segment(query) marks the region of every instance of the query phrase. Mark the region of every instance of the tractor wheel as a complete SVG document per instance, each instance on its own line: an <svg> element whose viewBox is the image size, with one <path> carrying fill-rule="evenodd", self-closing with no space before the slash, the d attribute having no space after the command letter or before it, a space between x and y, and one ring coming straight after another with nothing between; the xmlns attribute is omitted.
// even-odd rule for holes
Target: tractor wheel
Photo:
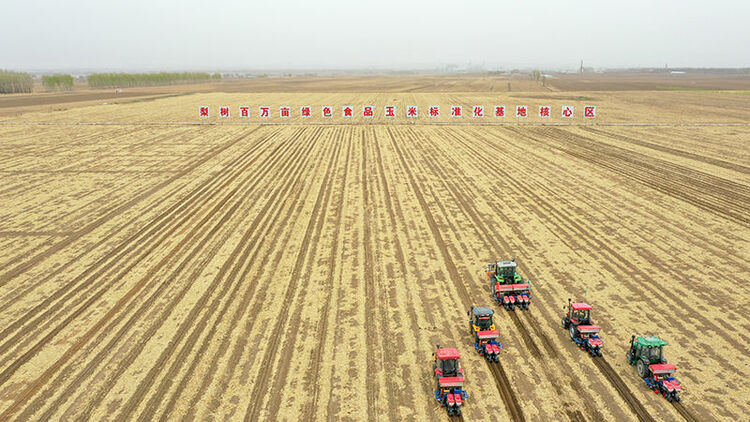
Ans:
<svg viewBox="0 0 750 422"><path fill-rule="evenodd" d="M647 378L649 374L648 373L648 369L647 365L642 361L644 360L638 360L637 365L637 371L640 377L643 378Z"/></svg>
<svg viewBox="0 0 750 422"><path fill-rule="evenodd" d="M562 318L562 328L564 329L568 329L568 320L567 322L566 318Z"/></svg>
<svg viewBox="0 0 750 422"><path fill-rule="evenodd" d="M571 325L569 328L569 332L571 339L572 341L573 339L573 342L577 335L577 328L575 325Z"/></svg>
<svg viewBox="0 0 750 422"><path fill-rule="evenodd" d="M627 361L629 365L631 365L633 364L633 360L632 351L630 350L629 349L626 355Z"/></svg>

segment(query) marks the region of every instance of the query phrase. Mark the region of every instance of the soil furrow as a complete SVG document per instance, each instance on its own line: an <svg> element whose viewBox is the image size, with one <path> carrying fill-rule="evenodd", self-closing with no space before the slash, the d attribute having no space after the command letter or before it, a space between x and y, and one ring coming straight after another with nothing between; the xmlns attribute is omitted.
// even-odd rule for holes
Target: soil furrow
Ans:
<svg viewBox="0 0 750 422"><path fill-rule="evenodd" d="M298 253L296 261L289 278L281 304L279 309L286 309L290 307L298 291L296 287L300 280L305 263L309 261L309 257L314 250L319 238L312 233L319 233L322 228L324 215L327 209L331 191L330 181L332 173L332 164L336 154L330 152L329 164L322 183L319 189L315 204L310 216L305 233L301 241L301 247ZM274 368L274 362L279 355L278 348L282 329L287 323L289 316L288 312L282 310L271 332L269 343L260 365L260 371L253 389L250 395L251 399L245 414L245 420L254 420L259 418L260 412L266 397L267 384ZM284 366L284 361L290 357L280 356L280 371ZM275 374L280 380L286 377L279 374ZM276 406L280 405L280 401L276 400ZM274 406L273 399L269 405ZM339 143L337 150L341 149Z"/></svg>
<svg viewBox="0 0 750 422"><path fill-rule="evenodd" d="M220 154L243 139L248 134L246 134L233 139L219 147L207 153L203 156L187 166L183 170L169 178L134 197L125 203L118 206L96 220L79 229L74 236L67 237L41 252L34 255L25 261L12 268L0 276L0 286L4 285L48 258L57 252L68 246L83 236L93 231L102 225L115 218L141 201L149 197L175 181L187 175L203 164L207 162Z"/></svg>
<svg viewBox="0 0 750 422"><path fill-rule="evenodd" d="M272 249L267 249L262 257L258 258L258 254L262 251L259 243L251 255L247 256L250 249L246 249L240 261L246 266L237 279L242 280L257 280L263 267L254 267L255 272L251 275L252 263L257 262L268 262ZM199 360L194 359L172 394L160 419L165 421L175 408L178 399L186 389L187 385L197 368ZM253 283L241 293L239 304L232 315L229 326L237 327L243 314L250 306L250 301L254 299L257 288L257 283ZM276 212L272 213L273 218L267 227L274 227L274 232L270 238L278 238L282 229L288 227L291 215L296 207L288 206L285 215L278 211L284 208L278 208ZM217 332L217 325L223 320L223 316L229 309L230 304L229 300L220 312L220 316L197 352L196 356L203 356L211 345L211 341ZM215 368L219 360L228 349L230 336L223 336L220 345L208 365L209 368ZM281 197L287 198L292 197L297 198L292 193L299 194L302 188L302 181L298 178L295 183L291 185L281 193ZM202 378L199 392L204 393L213 379L210 375ZM141 416L146 416L155 411L148 405ZM316 140L320 130L312 132L311 138ZM232 268L233 274L239 269L243 266L239 264ZM299 140L299 135L292 138L292 144ZM272 267L277 267L278 259L273 261ZM280 244L280 249L284 250L288 245ZM231 362L235 362L239 357L234 357ZM188 411L192 413L192 406ZM193 405L197 402L193 401Z"/></svg>
<svg viewBox="0 0 750 422"><path fill-rule="evenodd" d="M103 353L108 353L138 319L140 314L149 309L168 285L168 281L174 278L187 267L202 250L217 231L239 207L243 201L237 200L226 214L217 214L240 190L241 184L229 192L208 211L200 221L191 230L187 238L191 239L200 234L203 227L216 215L223 216L202 238L198 238L196 244L173 272L173 276L166 278L139 308L141 312L135 312L104 349L98 359L94 359L79 375L79 380L73 384L74 389L81 382L86 379L103 360ZM172 253L168 254L156 265L149 269L148 276L143 278L121 298L113 308L89 330L57 361L38 379L27 388L22 395L6 412L7 413L17 408L19 404L30 399L36 386L40 384L42 379L49 378L67 362L75 353L86 345L107 322L111 328L126 316L126 312L117 314L145 286L153 275L166 266L171 257L179 256L179 252L192 244L188 242L182 242L176 246ZM189 288L191 284L187 283L168 306L166 314L176 305ZM162 319L160 323L152 325L146 335L139 340L140 344L144 344L161 325ZM101 333L93 344L99 344L110 333L109 329ZM121 368L134 358L137 354L122 360ZM201 265L194 272L193 277L203 269ZM48 397L40 397L35 403L44 401ZM39 404L28 407L32 410L38 408ZM234 177L242 175L240 170ZM204 260L203 267L209 262ZM141 348L136 348L137 353Z"/></svg>
<svg viewBox="0 0 750 422"><path fill-rule="evenodd" d="M249 225L238 244L232 251L208 289L196 303L188 316L176 331L174 336L145 378L140 383L135 392L126 403L118 417L130 420L132 414L143 400L159 374L163 371L168 359L173 359L173 363L165 373L155 393L151 395L145 409L139 416L138 420L152 420L161 400L166 394L179 370L187 361L188 354L208 325L208 320L215 312L230 290L236 294L243 281L237 277L253 247L256 252L260 248L257 244L264 234L272 229L276 220L281 215L276 208L272 213L272 207L277 208L286 202L278 199L286 192L294 186L294 180L290 180L285 183L280 183L272 193L268 192L264 197L268 198L264 206ZM278 172L291 175L297 174L289 168L304 156L305 149L294 148L295 153L286 158ZM267 174L274 171L283 156L279 155L268 162L266 167L258 170L259 176L249 190L256 190ZM211 332L215 332L216 324L221 321L231 301L227 301L218 316ZM219 294L215 296L200 320L198 317L213 294L221 286ZM182 348L177 353L178 343L184 341ZM294 145L296 139L292 138L288 144ZM268 190L273 186L269 185Z"/></svg>
<svg viewBox="0 0 750 422"><path fill-rule="evenodd" d="M338 142L346 142L347 148L344 163L344 171L340 181L337 185L341 187L336 205L333 220L336 224L332 236L333 241L330 254L327 260L326 284L327 288L326 298L316 331L320 340L311 358L311 366L305 383L307 391L312 391L312 396L309 401L304 407L301 420L311 420L316 419L316 412L321 389L316 386L316 382L320 376L320 368L325 358L323 352L326 346L329 333L328 327L331 298L334 292L334 279L337 273L336 260L339 253L339 238L342 224L341 217L345 204L347 175L349 167L345 165L351 161L351 139L341 138Z"/></svg>

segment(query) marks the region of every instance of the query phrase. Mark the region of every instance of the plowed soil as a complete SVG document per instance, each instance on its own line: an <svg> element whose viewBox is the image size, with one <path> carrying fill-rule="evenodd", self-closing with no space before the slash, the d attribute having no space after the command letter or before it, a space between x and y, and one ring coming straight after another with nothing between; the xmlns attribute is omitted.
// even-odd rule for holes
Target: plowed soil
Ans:
<svg viewBox="0 0 750 422"><path fill-rule="evenodd" d="M409 125L401 120L289 119L290 123L211 119L204 125L162 123L196 122L199 105L269 105L420 104L464 104L563 104L571 99L509 92L498 98L485 94L196 94L129 104L91 106L3 118L0 139L0 420L264 420L425 420L448 419L432 397L431 358L436 343L460 348L469 394L463 420L741 420L749 414L750 319L750 126L608 126L603 123L654 121L681 123L705 119L734 124L750 122L749 96L739 93L630 93L575 100L594 103L600 111L599 125L557 126L433 125L426 116ZM652 393L624 359L632 335L657 334L669 342L666 353L685 389L679 407ZM482 267L491 260L516 257L522 274L533 281L531 310L509 313L492 304ZM591 302L605 342L604 357L592 359L572 344L559 322L568 298ZM493 305L504 348L500 364L490 365L474 352L465 314L471 305ZM627 105L662 104L645 110Z"/></svg>

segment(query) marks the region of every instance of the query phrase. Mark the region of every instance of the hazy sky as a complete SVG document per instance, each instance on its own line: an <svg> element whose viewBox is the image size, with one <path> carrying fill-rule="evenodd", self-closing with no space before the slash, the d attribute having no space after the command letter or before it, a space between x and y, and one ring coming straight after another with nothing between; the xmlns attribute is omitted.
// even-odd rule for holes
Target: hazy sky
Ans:
<svg viewBox="0 0 750 422"><path fill-rule="evenodd" d="M487 68L536 66L551 68L576 68L580 59L594 67L680 67L750 67L750 1L642 0L622 0L404 1L358 1L318 0L255 1L133 0L118 2L73 0L59 1L2 0L0 7L0 68L19 70L170 70L295 69L318 68L360 69L366 68L393 69L431 68L445 64L484 64Z"/></svg>

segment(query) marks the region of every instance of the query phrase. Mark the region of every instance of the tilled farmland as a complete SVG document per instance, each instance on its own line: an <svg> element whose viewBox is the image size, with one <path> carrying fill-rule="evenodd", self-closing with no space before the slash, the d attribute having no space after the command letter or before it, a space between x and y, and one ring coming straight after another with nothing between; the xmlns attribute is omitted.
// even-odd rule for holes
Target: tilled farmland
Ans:
<svg viewBox="0 0 750 422"><path fill-rule="evenodd" d="M112 105L29 115L0 127L0 214L0 420L240 420L360 420L447 419L434 397L432 358L436 343L459 348L466 381L465 420L738 420L750 414L750 388L742 381L750 375L750 293L746 285L750 271L750 127L744 126L521 126L398 124L264 124L146 125L147 120L183 120L171 105L195 97L188 119L202 102L214 105L229 97L201 94L118 106L128 123L112 125ZM649 390L624 357L632 335L656 334L670 343L665 352L684 388L681 402L673 404ZM484 269L487 263L514 257L533 287L530 310L509 312L493 302ZM590 302L604 342L603 357L591 358L576 347L559 324L568 298ZM491 305L504 348L496 365L475 353L466 310ZM730 112L744 119L746 99L736 96ZM58 125L74 116L104 125ZM383 93L371 102L383 104Z"/></svg>

